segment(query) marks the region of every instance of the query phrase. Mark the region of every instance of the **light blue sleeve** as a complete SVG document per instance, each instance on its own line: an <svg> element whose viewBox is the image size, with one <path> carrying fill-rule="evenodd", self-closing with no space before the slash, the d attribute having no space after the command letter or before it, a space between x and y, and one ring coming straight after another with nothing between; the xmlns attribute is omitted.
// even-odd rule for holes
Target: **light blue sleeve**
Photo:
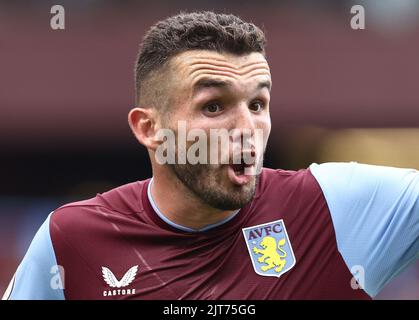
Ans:
<svg viewBox="0 0 419 320"><path fill-rule="evenodd" d="M336 235L338 249L350 271L354 266L362 266L364 273L364 289L370 296L374 296L393 278L419 257L419 171L412 169L404 169L389 167L352 163L338 163L312 164L309 169L321 187L330 211Z"/></svg>
<svg viewBox="0 0 419 320"><path fill-rule="evenodd" d="M64 300L63 284L57 264L56 259L51 240L49 228L51 213L35 235L27 252L18 268L3 297L4 300Z"/></svg>

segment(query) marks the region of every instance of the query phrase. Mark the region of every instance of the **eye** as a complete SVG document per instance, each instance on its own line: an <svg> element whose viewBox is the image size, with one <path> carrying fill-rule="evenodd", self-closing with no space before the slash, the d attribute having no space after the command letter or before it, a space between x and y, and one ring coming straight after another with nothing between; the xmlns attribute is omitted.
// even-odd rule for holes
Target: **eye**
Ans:
<svg viewBox="0 0 419 320"><path fill-rule="evenodd" d="M220 103L216 102L212 102L204 106L203 110L205 113L214 114L219 112L222 111L222 108Z"/></svg>
<svg viewBox="0 0 419 320"><path fill-rule="evenodd" d="M255 101L250 104L249 109L254 112L259 112L261 111L265 108L265 104L261 101Z"/></svg>

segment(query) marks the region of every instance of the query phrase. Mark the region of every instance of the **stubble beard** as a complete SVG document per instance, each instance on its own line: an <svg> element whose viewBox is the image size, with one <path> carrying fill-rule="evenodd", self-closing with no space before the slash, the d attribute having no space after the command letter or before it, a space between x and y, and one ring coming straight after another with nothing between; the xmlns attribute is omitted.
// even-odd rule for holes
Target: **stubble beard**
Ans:
<svg viewBox="0 0 419 320"><path fill-rule="evenodd" d="M234 185L226 179L226 166L207 164L169 164L171 170L180 181L197 197L203 202L211 207L224 211L229 210L236 210L241 208L251 202L255 194L257 185L259 181L261 170L257 170L258 174L253 176L251 180L246 185L240 186ZM259 166L262 167L262 160Z"/></svg>

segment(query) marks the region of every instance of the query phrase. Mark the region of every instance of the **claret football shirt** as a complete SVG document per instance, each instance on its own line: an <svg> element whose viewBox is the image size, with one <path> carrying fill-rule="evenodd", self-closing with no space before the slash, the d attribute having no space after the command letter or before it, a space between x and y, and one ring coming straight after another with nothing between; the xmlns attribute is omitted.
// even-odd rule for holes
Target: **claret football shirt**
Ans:
<svg viewBox="0 0 419 320"><path fill-rule="evenodd" d="M419 257L419 171L352 163L338 163L312 164L309 168L297 171L263 169L253 200L225 220L197 231L175 224L165 217L154 201L150 192L151 179L131 183L98 195L91 199L62 206L50 214L35 236L5 294L4 299L371 299L395 276Z"/></svg>

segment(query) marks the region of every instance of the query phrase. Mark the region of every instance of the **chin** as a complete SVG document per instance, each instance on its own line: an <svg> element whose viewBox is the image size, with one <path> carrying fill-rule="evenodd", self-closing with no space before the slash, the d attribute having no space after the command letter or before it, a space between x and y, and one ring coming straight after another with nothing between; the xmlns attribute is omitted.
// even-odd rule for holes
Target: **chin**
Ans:
<svg viewBox="0 0 419 320"><path fill-rule="evenodd" d="M247 184L243 185L238 185L228 182L227 185L220 185L212 187L208 186L205 189L205 194L201 194L201 198L209 205L220 210L236 210L241 208L245 206L252 201L256 191L256 177L252 177L252 178Z"/></svg>
<svg viewBox="0 0 419 320"><path fill-rule="evenodd" d="M232 180L227 170L222 170L206 165L197 166L185 165L173 165L171 168L180 181L199 199L204 203L211 207L221 210L236 210L241 208L251 202L254 196L258 179L258 176L248 176L247 181L244 183Z"/></svg>

